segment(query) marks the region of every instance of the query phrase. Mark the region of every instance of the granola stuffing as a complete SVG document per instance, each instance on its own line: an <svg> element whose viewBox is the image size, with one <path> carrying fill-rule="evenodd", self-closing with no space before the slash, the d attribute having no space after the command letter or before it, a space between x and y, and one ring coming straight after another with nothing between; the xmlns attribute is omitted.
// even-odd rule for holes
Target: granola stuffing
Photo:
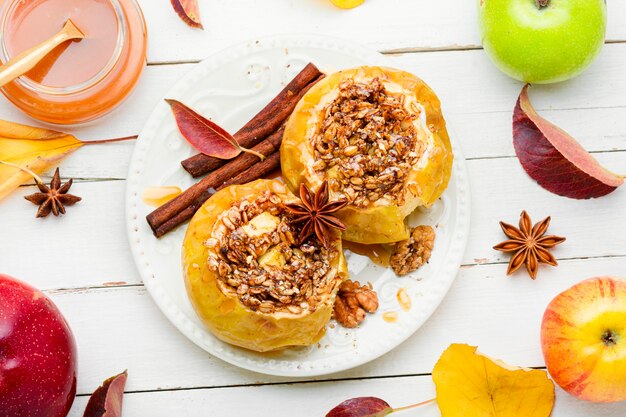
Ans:
<svg viewBox="0 0 626 417"><path fill-rule="evenodd" d="M358 326L365 318L367 313L374 313L378 308L378 297L375 291L372 289L371 284L361 286L359 282L347 280L342 283L340 287L335 301L333 314L336 320L343 326L347 328L353 328Z"/></svg>
<svg viewBox="0 0 626 417"><path fill-rule="evenodd" d="M390 259L390 264L394 271L398 275L405 275L416 270L424 264L430 259L431 253L434 246L435 232L431 226L423 225L412 228L410 238L404 241L399 242L395 245L395 249Z"/></svg>
<svg viewBox="0 0 626 417"><path fill-rule="evenodd" d="M276 194L268 191L251 201L246 199L233 203L230 209L224 212L213 233L213 237L204 242L209 249L208 265L210 269L218 274L220 288L226 294L236 294L240 301L251 310L266 313L281 311L298 314L306 310L314 311L319 303L340 281L340 277L327 277L331 261L336 254L329 250L313 235L299 246L297 237L300 231L291 221L293 217Z"/></svg>
<svg viewBox="0 0 626 417"><path fill-rule="evenodd" d="M377 77L366 83L358 83L351 79L344 81L340 84L338 97L321 112L319 130L311 139L314 149L314 169L319 172L336 170L336 178L330 180L331 190L343 192L350 203L358 207L366 207L382 198L400 204L404 204L405 194L404 180L424 152L413 121L419 116L419 111L409 112L405 107L404 95L389 93Z"/></svg>

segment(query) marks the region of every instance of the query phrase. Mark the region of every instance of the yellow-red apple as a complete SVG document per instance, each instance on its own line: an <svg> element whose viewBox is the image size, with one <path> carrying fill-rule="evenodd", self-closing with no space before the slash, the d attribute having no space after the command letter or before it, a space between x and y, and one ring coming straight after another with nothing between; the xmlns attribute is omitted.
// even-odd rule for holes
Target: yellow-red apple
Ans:
<svg viewBox="0 0 626 417"><path fill-rule="evenodd" d="M541 340L543 353L548 371L556 383L569 393L581 399L597 402L614 402L626 400L626 280L612 277L599 277L589 279L575 285L555 297L548 306L544 314L541 329Z"/></svg>

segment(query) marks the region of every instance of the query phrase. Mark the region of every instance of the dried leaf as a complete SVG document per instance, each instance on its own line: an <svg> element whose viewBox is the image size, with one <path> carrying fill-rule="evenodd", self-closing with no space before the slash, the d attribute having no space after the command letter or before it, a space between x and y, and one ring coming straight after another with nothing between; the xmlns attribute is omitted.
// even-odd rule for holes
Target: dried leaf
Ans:
<svg viewBox="0 0 626 417"><path fill-rule="evenodd" d="M222 159L231 159L239 155L242 151L254 154L263 159L263 155L240 146L233 136L215 123L205 118L182 103L176 100L170 99L164 100L169 104L174 115L179 130L185 139L200 152L206 155Z"/></svg>
<svg viewBox="0 0 626 417"><path fill-rule="evenodd" d="M553 193L570 198L585 199L603 196L613 191L624 183L624 177L615 174L602 167L576 140L563 130L538 115L529 100L527 91L529 85L525 85L521 92L514 111L513 120L513 142L517 156L528 175L536 181L540 186Z"/></svg>
<svg viewBox="0 0 626 417"><path fill-rule="evenodd" d="M55 166L68 155L85 144L73 136L60 132L28 126L0 120L0 160L8 162L31 171L39 175ZM32 176L24 171L8 165L0 165L0 201L21 185L32 180Z"/></svg>
<svg viewBox="0 0 626 417"><path fill-rule="evenodd" d="M329 412L325 417L382 417L390 414L393 410L388 403L381 399L374 397L359 397L344 401Z"/></svg>
<svg viewBox="0 0 626 417"><path fill-rule="evenodd" d="M188 25L195 28L204 29L200 19L200 15L197 0L171 0L171 3L174 9L181 19Z"/></svg>
<svg viewBox="0 0 626 417"><path fill-rule="evenodd" d="M84 412L83 417L121 417L122 413L122 403L125 385L127 378L127 371L124 372L105 380L101 386L95 390L91 396Z"/></svg>
<svg viewBox="0 0 626 417"><path fill-rule="evenodd" d="M477 352L477 348L461 344L452 344L442 355L434 368L432 376L436 386L437 401L443 417L549 417L555 401L554 384L548 379L546 371L511 367L499 361L494 361Z"/></svg>

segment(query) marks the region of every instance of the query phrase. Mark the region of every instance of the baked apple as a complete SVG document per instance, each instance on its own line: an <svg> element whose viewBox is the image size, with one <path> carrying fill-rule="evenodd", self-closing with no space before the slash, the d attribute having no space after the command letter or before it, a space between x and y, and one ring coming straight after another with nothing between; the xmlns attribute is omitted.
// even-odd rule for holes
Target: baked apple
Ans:
<svg viewBox="0 0 626 417"><path fill-rule="evenodd" d="M187 230L183 245L183 267L187 291L193 306L205 325L220 339L231 344L260 352L275 350L291 346L312 344L319 340L331 315L336 294L341 283L347 276L347 268L343 254L339 229L328 229L327 246L314 233L304 240L300 239L303 231L298 225L296 215L285 205L300 202L279 180L258 180L247 184L230 186L214 194L195 214Z"/></svg>
<svg viewBox="0 0 626 417"><path fill-rule="evenodd" d="M282 174L291 190L297 190L302 182L315 190L325 179L329 182L332 198L346 198L350 203L336 215L348 226L342 239L365 244L390 243L407 239L410 235L404 219L419 206L430 206L438 199L447 186L451 173L453 155L439 101L434 92L420 79L409 73L394 69L378 67L360 67L335 73L318 82L300 101L287 122L280 151Z"/></svg>

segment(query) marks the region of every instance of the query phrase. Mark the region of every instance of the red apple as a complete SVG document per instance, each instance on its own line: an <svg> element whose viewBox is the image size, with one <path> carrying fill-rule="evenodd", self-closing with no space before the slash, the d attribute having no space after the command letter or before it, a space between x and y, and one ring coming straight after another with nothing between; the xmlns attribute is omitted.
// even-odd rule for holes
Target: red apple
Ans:
<svg viewBox="0 0 626 417"><path fill-rule="evenodd" d="M68 324L54 303L37 289L5 275L0 274L0 417L66 417L74 400L76 389L76 344Z"/></svg>
<svg viewBox="0 0 626 417"><path fill-rule="evenodd" d="M626 280L612 277L599 277L583 281L558 295L551 301L544 314L541 329L541 340L543 353L548 371L556 383L569 393L581 399L597 402L614 402L626 400Z"/></svg>

